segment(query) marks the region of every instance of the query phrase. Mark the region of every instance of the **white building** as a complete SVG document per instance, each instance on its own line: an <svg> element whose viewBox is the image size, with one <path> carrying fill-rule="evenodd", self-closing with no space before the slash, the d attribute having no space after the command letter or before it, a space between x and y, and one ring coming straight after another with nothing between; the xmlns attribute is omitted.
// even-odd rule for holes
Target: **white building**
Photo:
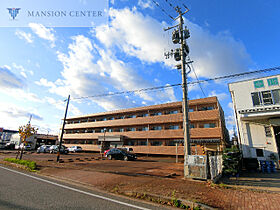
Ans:
<svg viewBox="0 0 280 210"><path fill-rule="evenodd" d="M229 89L232 98L238 134L238 138L244 158L257 158L260 160L271 160L275 159L279 160L280 144L280 87L279 83L280 79L280 75L266 77L243 81L232 83L229 84Z"/></svg>

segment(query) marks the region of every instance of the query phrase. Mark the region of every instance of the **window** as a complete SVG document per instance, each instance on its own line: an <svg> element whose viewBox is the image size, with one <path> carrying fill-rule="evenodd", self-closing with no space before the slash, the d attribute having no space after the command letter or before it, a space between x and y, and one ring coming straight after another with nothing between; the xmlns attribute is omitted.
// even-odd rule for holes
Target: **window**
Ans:
<svg viewBox="0 0 280 210"><path fill-rule="evenodd" d="M137 130L141 131L148 131L148 127L142 127Z"/></svg>
<svg viewBox="0 0 280 210"><path fill-rule="evenodd" d="M136 128L127 128L126 131L136 131Z"/></svg>
<svg viewBox="0 0 280 210"><path fill-rule="evenodd" d="M271 127L269 126L264 126L265 132L266 137L272 137Z"/></svg>
<svg viewBox="0 0 280 210"><path fill-rule="evenodd" d="M114 131L117 132L124 132L124 128L115 128Z"/></svg>
<svg viewBox="0 0 280 210"><path fill-rule="evenodd" d="M192 112L195 110L193 108L188 108L190 109L187 111Z"/></svg>
<svg viewBox="0 0 280 210"><path fill-rule="evenodd" d="M150 116L158 116L163 114L160 112L154 112L156 113L151 113Z"/></svg>
<svg viewBox="0 0 280 210"><path fill-rule="evenodd" d="M162 130L162 127L160 126L155 126L150 129L152 130Z"/></svg>
<svg viewBox="0 0 280 210"><path fill-rule="evenodd" d="M109 128L111 129L108 129L108 132L113 132L113 129Z"/></svg>
<svg viewBox="0 0 280 210"><path fill-rule="evenodd" d="M142 141L138 141L138 145L146 146L147 145L147 141L140 140Z"/></svg>
<svg viewBox="0 0 280 210"><path fill-rule="evenodd" d="M207 123L203 125L203 128L215 128L216 126L216 124L214 123Z"/></svg>
<svg viewBox="0 0 280 210"><path fill-rule="evenodd" d="M273 101L271 91L262 91L264 92L260 92L262 93L263 103L264 105L268 105L273 104Z"/></svg>
<svg viewBox="0 0 280 210"><path fill-rule="evenodd" d="M280 90L278 89L276 90L272 90L273 100L274 100L274 104L279 104L280 102Z"/></svg>
<svg viewBox="0 0 280 210"><path fill-rule="evenodd" d="M151 145L154 146L161 146L162 145L162 141L151 141Z"/></svg>
<svg viewBox="0 0 280 210"><path fill-rule="evenodd" d="M166 114L177 114L178 112L178 110L173 110L169 111L166 111Z"/></svg>
<svg viewBox="0 0 280 210"><path fill-rule="evenodd" d="M179 129L179 125L170 125L166 127L167 129L174 130L178 130Z"/></svg>
<svg viewBox="0 0 280 210"><path fill-rule="evenodd" d="M195 128L195 125L194 124L190 124L190 128Z"/></svg>
<svg viewBox="0 0 280 210"><path fill-rule="evenodd" d="M264 149L256 149L256 153L257 157L264 157L263 150Z"/></svg>
<svg viewBox="0 0 280 210"><path fill-rule="evenodd" d="M260 96L258 92L253 92L255 93L251 93L253 104L253 106L256 106L261 104L261 100Z"/></svg>
<svg viewBox="0 0 280 210"><path fill-rule="evenodd" d="M203 111L212 110L215 108L212 106L205 106L203 107L198 107L198 111Z"/></svg>

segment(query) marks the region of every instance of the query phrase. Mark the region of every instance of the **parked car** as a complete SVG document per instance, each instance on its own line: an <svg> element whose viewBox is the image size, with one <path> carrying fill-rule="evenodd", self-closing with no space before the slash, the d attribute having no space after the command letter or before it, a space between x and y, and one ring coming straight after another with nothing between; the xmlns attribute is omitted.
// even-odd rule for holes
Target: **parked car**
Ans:
<svg viewBox="0 0 280 210"><path fill-rule="evenodd" d="M122 149L114 148L110 150L106 153L106 157L107 156L109 160L114 159L121 159L126 161L131 160L135 160L137 159L136 155L132 153Z"/></svg>
<svg viewBox="0 0 280 210"><path fill-rule="evenodd" d="M57 153L59 148L59 145L52 145L50 148L50 153ZM60 153L63 154L68 154L69 152L68 148L66 146L62 145L61 146Z"/></svg>
<svg viewBox="0 0 280 210"><path fill-rule="evenodd" d="M104 153L105 157L107 157L107 152L111 150L109 149L107 150L105 150Z"/></svg>
<svg viewBox="0 0 280 210"><path fill-rule="evenodd" d="M50 149L51 145L41 145L41 146L37 148L37 153L46 153L50 152Z"/></svg>
<svg viewBox="0 0 280 210"><path fill-rule="evenodd" d="M69 152L82 152L82 147L78 146L72 146L68 148Z"/></svg>
<svg viewBox="0 0 280 210"><path fill-rule="evenodd" d="M23 147L23 150L30 151L31 149L31 145L29 144L24 145L24 143L21 143L19 147L18 145L17 148L15 145L15 149L22 149Z"/></svg>
<svg viewBox="0 0 280 210"><path fill-rule="evenodd" d="M15 148L15 144L10 142L6 143L4 148L10 150L14 150Z"/></svg>

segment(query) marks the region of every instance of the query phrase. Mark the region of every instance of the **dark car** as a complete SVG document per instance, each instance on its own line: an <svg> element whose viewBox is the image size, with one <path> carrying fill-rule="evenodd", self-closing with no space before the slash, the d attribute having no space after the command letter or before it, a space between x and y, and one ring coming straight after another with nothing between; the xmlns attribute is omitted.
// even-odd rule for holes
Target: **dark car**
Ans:
<svg viewBox="0 0 280 210"><path fill-rule="evenodd" d="M106 157L107 156L109 160L114 159L119 159L127 161L129 160L133 160L137 159L136 155L125 150L120 149L116 148L114 148L110 150L106 153Z"/></svg>

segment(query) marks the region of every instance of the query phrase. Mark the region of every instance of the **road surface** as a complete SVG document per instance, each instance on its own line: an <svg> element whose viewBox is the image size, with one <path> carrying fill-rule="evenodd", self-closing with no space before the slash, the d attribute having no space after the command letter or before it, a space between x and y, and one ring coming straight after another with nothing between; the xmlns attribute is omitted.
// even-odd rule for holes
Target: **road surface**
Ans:
<svg viewBox="0 0 280 210"><path fill-rule="evenodd" d="M163 207L132 200L86 189L83 189L66 184L51 180L32 174L25 172L17 171L8 167L0 165L0 209L61 209L100 209L113 210L139 209L163 209Z"/></svg>

